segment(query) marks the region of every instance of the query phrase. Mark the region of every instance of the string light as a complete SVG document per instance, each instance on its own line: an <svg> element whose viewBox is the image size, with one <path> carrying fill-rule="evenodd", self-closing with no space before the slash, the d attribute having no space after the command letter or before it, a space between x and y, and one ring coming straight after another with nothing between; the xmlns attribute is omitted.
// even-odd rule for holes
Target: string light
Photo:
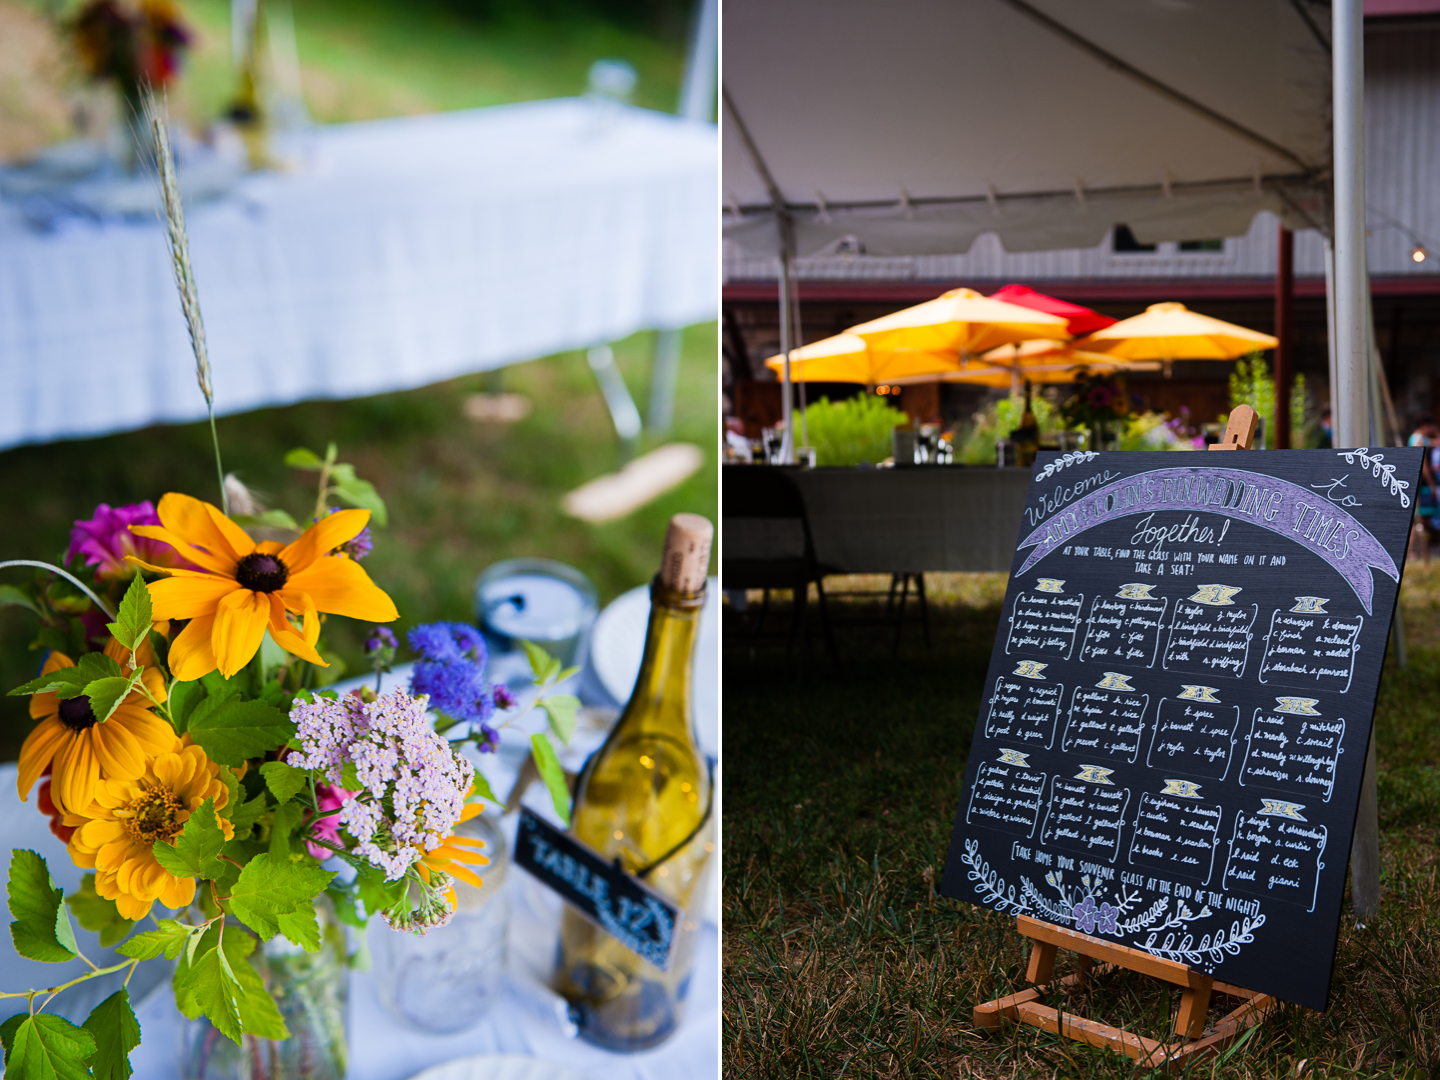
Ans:
<svg viewBox="0 0 1440 1080"><path fill-rule="evenodd" d="M1411 251L1411 257L1414 262L1421 263L1425 261L1427 253L1424 247L1418 245Z"/></svg>

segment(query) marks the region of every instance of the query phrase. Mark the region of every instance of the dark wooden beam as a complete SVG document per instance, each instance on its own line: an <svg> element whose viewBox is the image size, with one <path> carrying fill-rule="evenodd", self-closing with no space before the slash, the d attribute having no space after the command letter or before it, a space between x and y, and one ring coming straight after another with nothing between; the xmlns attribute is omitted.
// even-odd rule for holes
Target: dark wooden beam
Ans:
<svg viewBox="0 0 1440 1080"><path fill-rule="evenodd" d="M1275 350L1274 371L1276 410L1273 435L1266 443L1278 449L1287 449L1291 447L1290 393L1293 376L1293 345L1292 316L1294 292L1294 233L1280 224L1278 228L1275 286L1275 335L1279 342Z"/></svg>

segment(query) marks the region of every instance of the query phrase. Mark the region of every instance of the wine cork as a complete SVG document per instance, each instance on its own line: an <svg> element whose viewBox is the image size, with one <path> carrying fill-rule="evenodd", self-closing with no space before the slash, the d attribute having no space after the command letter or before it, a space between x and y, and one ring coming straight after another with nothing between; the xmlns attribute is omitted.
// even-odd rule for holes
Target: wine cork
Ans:
<svg viewBox="0 0 1440 1080"><path fill-rule="evenodd" d="M701 592L705 586L714 532L713 523L701 515L682 513L673 516L667 529L660 573L661 582L668 588L681 593L692 594Z"/></svg>

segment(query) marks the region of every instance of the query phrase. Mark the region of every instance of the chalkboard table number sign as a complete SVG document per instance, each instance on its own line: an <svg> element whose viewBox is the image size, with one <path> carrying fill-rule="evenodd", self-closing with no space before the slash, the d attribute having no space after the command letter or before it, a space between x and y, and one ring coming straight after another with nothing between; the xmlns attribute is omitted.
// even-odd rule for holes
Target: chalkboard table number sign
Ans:
<svg viewBox="0 0 1440 1080"><path fill-rule="evenodd" d="M1214 1053L1282 1000L1326 1009L1344 889L1382 666L1404 566L1423 451L1416 447L1223 454L1127 453L1043 454L1037 459L942 880L943 894L1017 917L1018 931L1034 941L1028 981L1050 985L1057 948L1081 954L1080 982L1108 964L1135 970L1182 987L1174 1041L1160 1042L1044 1006L1045 985L977 1007L976 1026L992 1029L1008 1018L1122 1052L1152 1067ZM1234 409L1222 449L1247 450L1253 429L1253 409ZM1240 1006L1202 1039L1211 994L1236 996Z"/></svg>

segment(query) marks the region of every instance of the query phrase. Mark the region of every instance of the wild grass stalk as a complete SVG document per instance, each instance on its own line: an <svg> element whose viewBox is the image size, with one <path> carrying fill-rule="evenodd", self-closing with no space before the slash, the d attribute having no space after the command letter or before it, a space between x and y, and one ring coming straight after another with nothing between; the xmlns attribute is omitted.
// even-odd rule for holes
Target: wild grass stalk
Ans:
<svg viewBox="0 0 1440 1080"><path fill-rule="evenodd" d="M144 126L154 145L156 171L162 205L162 214L171 255L172 267L195 360L197 381L207 406L222 507L228 516L229 503L215 418L213 385L203 322L193 268L190 256L180 186L169 132L168 113L162 101L154 93L146 93L144 100Z"/></svg>

